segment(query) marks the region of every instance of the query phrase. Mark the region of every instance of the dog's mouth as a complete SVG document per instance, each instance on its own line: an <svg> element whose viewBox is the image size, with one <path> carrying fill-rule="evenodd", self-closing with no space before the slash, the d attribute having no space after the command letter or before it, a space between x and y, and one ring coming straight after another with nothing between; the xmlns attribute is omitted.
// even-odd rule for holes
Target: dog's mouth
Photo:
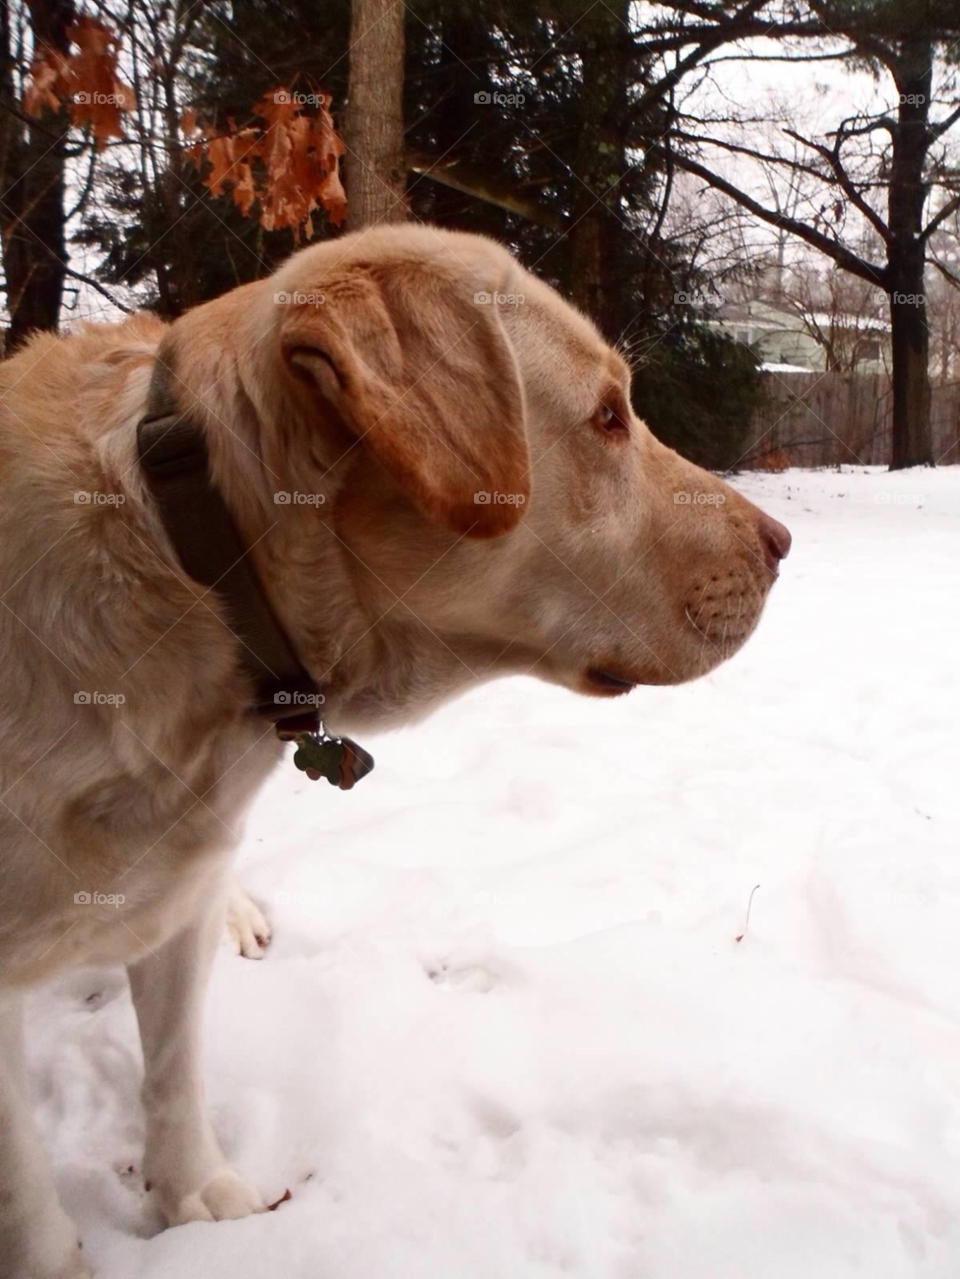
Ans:
<svg viewBox="0 0 960 1279"><path fill-rule="evenodd" d="M605 668L591 667L586 671L586 680L590 690L595 693L607 696L615 696L629 692L637 686L637 681L615 673Z"/></svg>

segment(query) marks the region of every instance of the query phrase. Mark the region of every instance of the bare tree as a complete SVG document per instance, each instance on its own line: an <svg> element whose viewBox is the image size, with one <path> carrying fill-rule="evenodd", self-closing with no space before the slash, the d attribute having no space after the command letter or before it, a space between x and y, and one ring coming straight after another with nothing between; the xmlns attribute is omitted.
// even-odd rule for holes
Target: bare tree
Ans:
<svg viewBox="0 0 960 1279"><path fill-rule="evenodd" d="M778 304L795 317L798 324L823 351L826 369L839 372L855 372L865 364L883 364L889 329L883 318L883 298L871 284L835 266L819 271L810 259L792 265L778 277Z"/></svg>
<svg viewBox="0 0 960 1279"><path fill-rule="evenodd" d="M836 0L797 0L790 6L773 6L757 15L752 33L782 42L774 57L801 61L839 58L889 77L893 99L890 109L853 114L821 137L810 137L790 128L783 132L801 151L765 151L733 137L713 121L672 117L668 137L654 144L660 152L765 223L802 240L841 268L885 293L889 302L893 357L893 468L933 463L930 420L929 338L924 287L930 237L960 205L960 185L945 163L943 137L960 118L960 98L955 71L944 68L948 42L960 37L960 13L954 0L883 0L853 5ZM724 175L702 158L712 151L815 180L823 195L815 208L802 218L751 194L746 184ZM665 53L703 40L712 27L701 19L710 12L694 0L673 0L674 24L666 23L657 47ZM882 251L876 260L859 251L864 226L872 230ZM938 186L948 194L939 212L928 218L925 212L930 191ZM939 101L935 94L935 67L939 78Z"/></svg>

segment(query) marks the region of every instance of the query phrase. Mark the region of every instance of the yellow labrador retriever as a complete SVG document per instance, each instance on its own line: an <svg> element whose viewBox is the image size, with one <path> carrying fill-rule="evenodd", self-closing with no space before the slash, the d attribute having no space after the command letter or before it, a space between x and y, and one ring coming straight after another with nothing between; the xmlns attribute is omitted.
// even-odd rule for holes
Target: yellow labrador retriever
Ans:
<svg viewBox="0 0 960 1279"><path fill-rule="evenodd" d="M203 993L229 895L228 869L246 807L284 750L256 701L243 639L224 595L187 571L137 444L159 370L169 398L201 435L210 461L210 501L223 503L266 607L325 699L324 717L339 733L411 721L477 681L524 671L594 697L695 678L735 652L753 630L790 539L786 530L721 481L664 448L630 410L630 370L588 322L489 240L407 225L361 233L299 252L272 279L240 288L167 326L146 315L61 338L43 334L0 368L0 560L2 564L0 742L0 1274L18 1279L65 1279L85 1273L74 1227L59 1206L26 1102L18 1004L22 992L74 964L127 964L145 1055L146 1178L168 1223L240 1217L263 1207L260 1195L228 1167L204 1111L198 1061ZM176 516L201 551L205 501Z"/></svg>

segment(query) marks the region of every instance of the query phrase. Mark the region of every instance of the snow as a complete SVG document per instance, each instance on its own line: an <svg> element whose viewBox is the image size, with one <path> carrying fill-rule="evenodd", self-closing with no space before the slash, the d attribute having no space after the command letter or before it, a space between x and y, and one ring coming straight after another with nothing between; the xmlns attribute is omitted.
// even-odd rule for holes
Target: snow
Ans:
<svg viewBox="0 0 960 1279"><path fill-rule="evenodd" d="M77 971L31 999L31 1049L37 1109L67 1209L77 1218L97 1279L644 1279L955 1278L960 1267L960 883L956 610L960 591L960 472L845 470L742 476L736 483L794 531L794 548L758 633L738 657L699 684L595 702L526 679L485 686L418 727L372 741L378 770L351 795L309 782L285 764L256 804L241 857L243 879L274 920L275 942L262 964L219 954L208 1002L207 1088L216 1127L234 1164L272 1200L289 1187L294 1198L270 1215L159 1232L140 1179L139 1045L122 973ZM738 944L750 891L757 884L748 933Z"/></svg>
<svg viewBox="0 0 960 1279"><path fill-rule="evenodd" d="M811 368L788 363L772 362L763 362L760 367L762 372L779 373L810 373L815 371Z"/></svg>

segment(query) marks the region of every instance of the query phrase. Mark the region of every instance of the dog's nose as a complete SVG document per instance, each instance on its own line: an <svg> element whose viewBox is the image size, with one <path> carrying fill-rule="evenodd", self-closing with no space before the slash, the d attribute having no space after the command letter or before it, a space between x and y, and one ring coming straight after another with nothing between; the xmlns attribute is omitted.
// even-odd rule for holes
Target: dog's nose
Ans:
<svg viewBox="0 0 960 1279"><path fill-rule="evenodd" d="M769 570L775 574L778 570L780 561L786 558L791 548L792 538L788 529L782 524L766 514L762 514L758 527L759 539L764 560Z"/></svg>

